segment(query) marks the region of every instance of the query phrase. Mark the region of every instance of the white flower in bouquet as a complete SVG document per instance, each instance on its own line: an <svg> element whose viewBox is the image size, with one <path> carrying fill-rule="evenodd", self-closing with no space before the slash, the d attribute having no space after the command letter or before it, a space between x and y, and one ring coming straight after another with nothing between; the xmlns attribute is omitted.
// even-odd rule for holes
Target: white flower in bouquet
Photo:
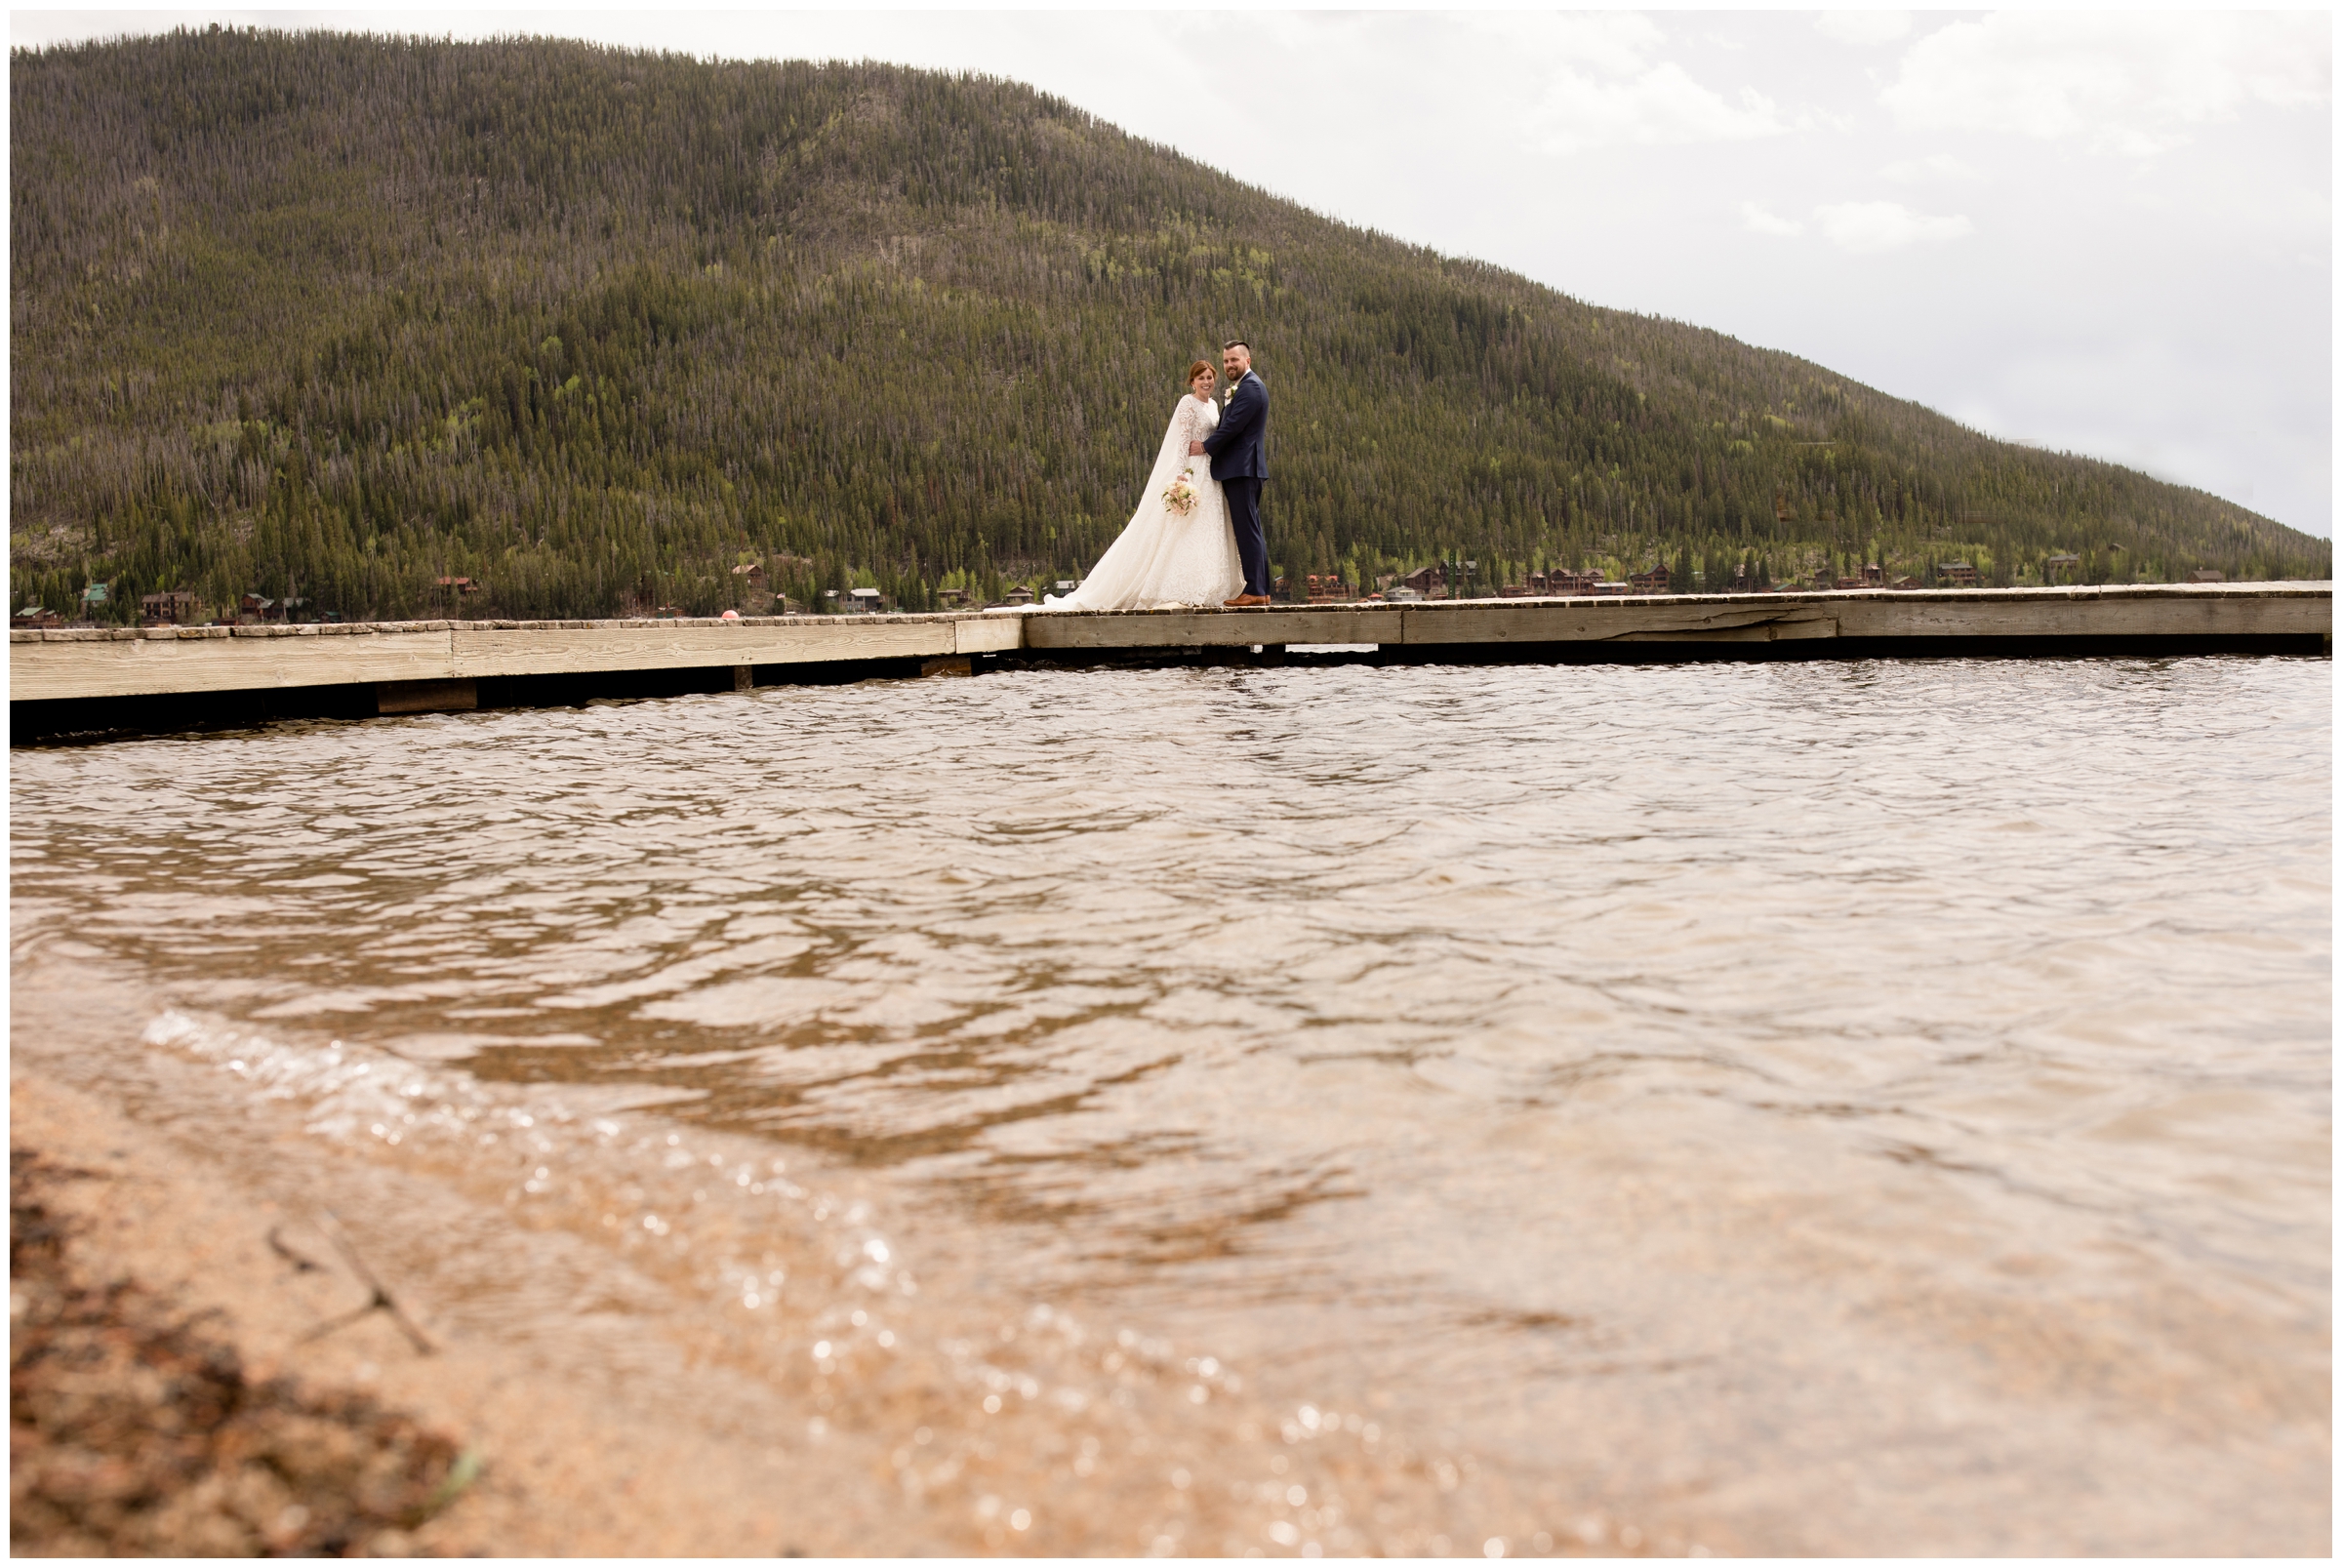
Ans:
<svg viewBox="0 0 2342 1568"><path fill-rule="evenodd" d="M1161 493L1166 509L1183 516L1191 512L1197 503L1197 494L1191 470L1185 470Z"/></svg>

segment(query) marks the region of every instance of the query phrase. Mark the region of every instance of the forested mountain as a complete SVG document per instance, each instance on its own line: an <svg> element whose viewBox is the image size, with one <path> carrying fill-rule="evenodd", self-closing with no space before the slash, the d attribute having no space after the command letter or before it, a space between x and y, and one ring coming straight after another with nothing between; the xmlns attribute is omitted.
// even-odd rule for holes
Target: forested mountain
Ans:
<svg viewBox="0 0 2342 1568"><path fill-rule="evenodd" d="M355 615L594 616L668 603L703 612L730 603L751 558L795 597L863 583L917 609L949 583L980 591L1079 574L1119 528L1191 360L1247 335L1276 400L1267 520L1279 568L1361 576L1467 554L1495 582L1539 565L1690 565L1711 580L1755 553L1776 579L1880 553L1896 572L1964 557L1995 581L2034 581L2046 554L2079 553L2081 579L2330 576L2330 545L2216 499L2106 463L2005 445L1801 360L1681 324L1589 306L1520 277L1321 219L1019 85L871 65L717 63L545 40L475 44L220 29L12 55L12 605L69 602L91 579L112 582L118 616L142 592L182 586L218 605L252 590ZM486 590L449 606L444 577L474 578Z"/></svg>

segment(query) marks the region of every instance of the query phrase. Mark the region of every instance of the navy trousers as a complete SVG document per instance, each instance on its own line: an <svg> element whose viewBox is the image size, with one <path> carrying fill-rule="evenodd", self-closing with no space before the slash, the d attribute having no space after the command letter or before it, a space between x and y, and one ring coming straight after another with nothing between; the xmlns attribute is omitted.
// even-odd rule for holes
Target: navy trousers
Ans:
<svg viewBox="0 0 2342 1568"><path fill-rule="evenodd" d="M1245 594L1268 596L1272 588L1260 508L1263 480L1256 477L1237 477L1222 481L1237 550L1245 578Z"/></svg>

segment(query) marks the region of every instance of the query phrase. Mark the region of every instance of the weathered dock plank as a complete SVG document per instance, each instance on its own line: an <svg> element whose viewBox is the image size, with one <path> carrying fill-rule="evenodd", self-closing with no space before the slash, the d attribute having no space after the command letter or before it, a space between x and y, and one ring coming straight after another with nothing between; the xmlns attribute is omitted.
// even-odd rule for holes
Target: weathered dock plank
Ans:
<svg viewBox="0 0 2342 1568"><path fill-rule="evenodd" d="M1414 647L1449 645L1725 644L1835 638L1883 639L2230 638L2331 635L2331 584L2291 584L2047 589L1997 589L1531 598L1423 603L1022 616L1027 649L1096 652L1311 643Z"/></svg>
<svg viewBox="0 0 2342 1568"><path fill-rule="evenodd" d="M1847 595L1835 609L1842 637L2217 637L2221 638L2331 635L2331 584L2276 584L2268 591L2211 591L2200 588L2060 590L1961 590L1938 594Z"/></svg>
<svg viewBox="0 0 2342 1568"><path fill-rule="evenodd" d="M1624 596L1064 614L795 617L727 621L432 622L364 625L11 630L9 673L12 704L326 688L399 688L393 703L446 704L483 681L731 667L742 686L756 666L903 663L921 669L962 669L973 655L1025 653L1046 658L1315 644L1375 645L1402 658L1435 657L1434 649L1555 650L1555 658L1597 658L1608 644L1646 658L1784 642L1817 653L1833 638L1858 657L1910 648L2146 645L2163 647L2261 645L2330 652L2332 593L2330 583L2112 587Z"/></svg>
<svg viewBox="0 0 2342 1568"><path fill-rule="evenodd" d="M66 628L10 633L10 700L44 701L343 686L466 681L499 677L969 656L1022 647L1017 618L968 616L855 616L735 621L458 622L244 627Z"/></svg>
<svg viewBox="0 0 2342 1568"><path fill-rule="evenodd" d="M928 658L960 653L953 621L943 618L858 616L815 621L581 623L460 626L454 634L452 675L470 678L901 658Z"/></svg>
<svg viewBox="0 0 2342 1568"><path fill-rule="evenodd" d="M1837 606L1763 596L1711 596L1675 598L1468 601L1404 607L1398 641L1407 645L1507 643L1771 641L1786 637L1837 636Z"/></svg>
<svg viewBox="0 0 2342 1568"><path fill-rule="evenodd" d="M1023 647L1044 650L1114 650L1159 648L1228 647L1294 643L1376 643L1397 640L1403 606L1324 606L1258 608L1240 611L1210 609L1173 611L1040 613L1011 617L1024 626Z"/></svg>
<svg viewBox="0 0 2342 1568"><path fill-rule="evenodd" d="M12 633L9 663L11 701L162 695L443 679L452 675L453 632L445 623L342 626L149 628L145 631Z"/></svg>
<svg viewBox="0 0 2342 1568"><path fill-rule="evenodd" d="M954 626L957 655L1007 652L1024 646L1020 618L980 616L956 620Z"/></svg>

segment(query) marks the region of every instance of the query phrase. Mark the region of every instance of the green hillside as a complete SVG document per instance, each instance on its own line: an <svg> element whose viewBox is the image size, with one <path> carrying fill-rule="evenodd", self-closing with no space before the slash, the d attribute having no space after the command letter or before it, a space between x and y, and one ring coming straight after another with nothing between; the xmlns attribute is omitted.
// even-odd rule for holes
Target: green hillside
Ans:
<svg viewBox="0 0 2342 1568"><path fill-rule="evenodd" d="M2042 556L2074 551L2087 580L2330 576L2330 545L2214 498L2106 463L2007 446L1806 362L1678 323L1592 307L1521 278L1321 219L1018 85L886 67L717 63L546 41L471 44L222 30L12 55L12 604L67 602L93 578L113 583L117 615L142 591L187 587L212 604L291 591L350 616L441 612L443 576L481 582L460 613L564 617L729 604L751 557L794 596L865 583L916 609L949 584L979 590L1077 574L1121 526L1191 361L1235 333L1250 337L1276 398L1267 524L1281 569L1370 574L1469 554L1488 580L1541 566L1688 564L1711 580L1754 555L1776 580L1879 553L1899 572L1960 556L1997 581L2037 581Z"/></svg>

